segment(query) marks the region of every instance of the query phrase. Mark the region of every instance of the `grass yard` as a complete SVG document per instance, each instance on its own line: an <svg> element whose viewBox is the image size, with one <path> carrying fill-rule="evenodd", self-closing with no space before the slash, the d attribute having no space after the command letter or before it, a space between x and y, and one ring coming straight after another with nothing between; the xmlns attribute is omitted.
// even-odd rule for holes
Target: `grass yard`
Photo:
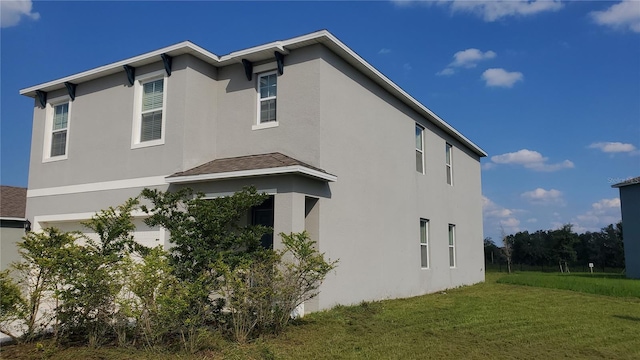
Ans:
<svg viewBox="0 0 640 360"><path fill-rule="evenodd" d="M636 297L606 296L557 289L505 284L505 278L519 278L522 274L487 273L487 283L409 299L366 303L351 307L338 307L330 311L309 315L276 338L266 338L241 347L219 339L212 343L213 348L193 355L109 348L93 349L81 348L55 349L46 343L38 350L34 344L6 347L1 350L0 357L8 359L39 359L43 358L68 359L229 359L558 359L640 359L640 299ZM622 280L631 282L632 286L640 286L640 281ZM617 284L619 279L602 279Z"/></svg>
<svg viewBox="0 0 640 360"><path fill-rule="evenodd" d="M640 298L640 281L625 278L624 275L614 274L597 274L583 273L571 274L551 273L529 272L520 272L499 278L498 283L523 285L548 288L563 289L586 293L603 295L617 297L635 297Z"/></svg>

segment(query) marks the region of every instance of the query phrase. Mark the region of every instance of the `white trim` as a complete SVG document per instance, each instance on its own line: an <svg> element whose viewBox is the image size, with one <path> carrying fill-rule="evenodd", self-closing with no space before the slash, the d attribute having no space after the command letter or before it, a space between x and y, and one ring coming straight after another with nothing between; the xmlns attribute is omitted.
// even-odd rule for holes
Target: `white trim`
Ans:
<svg viewBox="0 0 640 360"><path fill-rule="evenodd" d="M453 145L452 145L447 142L445 146L445 159L447 183L448 185L452 186L454 185L453 176ZM448 159L449 161L447 163L447 156L448 154ZM450 184L448 181L450 178Z"/></svg>
<svg viewBox="0 0 640 360"><path fill-rule="evenodd" d="M134 84L134 107L132 127L131 149L143 148L153 146L162 145L165 143L166 125L166 105L167 101L168 77L165 70L156 71L141 75L136 77ZM163 79L163 93L162 116L161 135L160 139L151 140L142 142L141 138L142 108L143 84L154 81Z"/></svg>
<svg viewBox="0 0 640 360"><path fill-rule="evenodd" d="M235 192L217 192L215 193L205 193L203 199L214 199L222 197L226 197L231 196L235 194ZM276 195L277 193L277 189L273 188L269 188L271 189L257 189L257 192L261 194L263 193L269 195Z"/></svg>
<svg viewBox="0 0 640 360"><path fill-rule="evenodd" d="M123 72L123 65L129 65L135 67L139 67L148 64L161 61L160 55L165 53L171 56L176 56L184 54L190 54L210 63L216 63L220 61L218 56L188 41L184 41L179 43L150 52L106 65L62 78L44 83L20 90L20 94L32 97L35 97L35 90L51 91L64 88L64 82L80 83L106 76L112 74Z"/></svg>
<svg viewBox="0 0 640 360"><path fill-rule="evenodd" d="M49 100L46 104L45 113L45 131L43 145L43 155L42 162L44 163L64 160L68 159L68 155L70 135L70 130L72 107L72 101L68 95L64 95ZM53 132L53 123L55 115L55 107L64 104L68 104L67 115L67 120L65 144L65 152L63 155L51 156L51 151Z"/></svg>
<svg viewBox="0 0 640 360"><path fill-rule="evenodd" d="M42 223L59 222L73 222L89 220L99 212L84 212L82 213L52 214L53 215L42 215L34 216L33 220L32 229L33 232L39 232L42 228ZM140 218L146 218L150 216L150 215L140 210L135 210L131 212L132 217L137 219Z"/></svg>
<svg viewBox="0 0 640 360"><path fill-rule="evenodd" d="M424 218L420 218L420 253L420 259L421 269L425 270L430 269L430 264L431 266L429 243L430 221ZM423 245L426 249L427 255L427 267L422 266L422 249ZM425 225L425 243L422 242L422 226L423 222Z"/></svg>
<svg viewBox="0 0 640 360"><path fill-rule="evenodd" d="M269 71L273 71L277 69L277 62L272 62L259 65L253 67L253 72L254 74L258 74Z"/></svg>
<svg viewBox="0 0 640 360"><path fill-rule="evenodd" d="M114 190L141 187L146 187L166 185L165 176L151 176L153 177L136 178L103 182L89 183L74 185L35 189L27 189L27 198L46 196L72 194L99 191Z"/></svg>
<svg viewBox="0 0 640 360"><path fill-rule="evenodd" d="M264 128L274 127L278 126L278 103L277 99L278 85L278 75L276 71L269 71L263 73L257 74L256 78L257 112L256 110L257 116L255 126L251 129L254 130ZM261 78L265 77L275 75L276 81L276 95L263 98L261 96L260 86L260 82ZM271 100L275 100L276 106L276 116L275 121L269 121L261 122L261 105L263 101L269 101Z"/></svg>
<svg viewBox="0 0 640 360"><path fill-rule="evenodd" d="M278 121L270 121L272 122L267 122L259 124L256 124L252 125L252 130L256 130L265 129L269 128L278 127L279 125Z"/></svg>
<svg viewBox="0 0 640 360"><path fill-rule="evenodd" d="M235 178L259 176L285 174L298 173L331 182L337 181L337 176L329 174L302 166L298 165L289 166L273 168L246 170L229 172L196 175L172 177L166 178L166 182L170 184L179 183L190 183Z"/></svg>
<svg viewBox="0 0 640 360"><path fill-rule="evenodd" d="M5 221L27 221L27 219L26 218L8 217L0 217L0 220Z"/></svg>
<svg viewBox="0 0 640 360"><path fill-rule="evenodd" d="M449 244L449 239L448 240L448 255L450 266L448 267L452 268L456 268L457 264L456 243L456 225L454 224L448 224L448 230L447 234L448 238L451 237L452 241L452 244ZM453 250L453 265L451 265L451 261L450 252L452 248Z"/></svg>
<svg viewBox="0 0 640 360"><path fill-rule="evenodd" d="M416 122L415 127L416 129L420 129L421 148L419 150L416 146L415 150L421 154L421 172L416 169L416 173L417 172L424 175L426 171L425 170L426 165L425 162L425 138L424 134L425 132L425 128L421 125L417 123ZM415 133L414 136L415 138Z"/></svg>
<svg viewBox="0 0 640 360"><path fill-rule="evenodd" d="M270 43L234 52L220 57L188 41L183 42L151 52L63 78L20 90L20 94L35 97L35 90L51 91L64 88L64 82L81 83L109 75L123 72L122 65L130 65L136 67L160 61L159 56L163 53L173 56L185 54L190 54L214 66L224 66L234 63L239 63L243 57L259 56L261 52L267 57L272 58L274 49L287 55L288 49L294 49L310 45L315 42L323 44L410 107L461 142L481 157L486 157L487 153L460 133L377 70L328 31L323 30L286 40Z"/></svg>

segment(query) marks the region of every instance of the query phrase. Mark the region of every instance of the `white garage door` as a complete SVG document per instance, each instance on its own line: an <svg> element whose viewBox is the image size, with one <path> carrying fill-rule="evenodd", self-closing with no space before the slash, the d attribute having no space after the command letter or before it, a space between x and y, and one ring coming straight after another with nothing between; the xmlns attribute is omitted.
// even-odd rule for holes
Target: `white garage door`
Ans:
<svg viewBox="0 0 640 360"><path fill-rule="evenodd" d="M150 247L155 247L159 245L164 245L162 241L163 237L159 228L157 227L150 227L143 223L143 219L134 219L134 224L136 229L133 235L136 242L142 245ZM89 229L82 225L80 221L70 221L68 222L50 222L42 224L42 227L55 227L64 232L78 231L83 233L88 237L94 240L98 240L97 235Z"/></svg>

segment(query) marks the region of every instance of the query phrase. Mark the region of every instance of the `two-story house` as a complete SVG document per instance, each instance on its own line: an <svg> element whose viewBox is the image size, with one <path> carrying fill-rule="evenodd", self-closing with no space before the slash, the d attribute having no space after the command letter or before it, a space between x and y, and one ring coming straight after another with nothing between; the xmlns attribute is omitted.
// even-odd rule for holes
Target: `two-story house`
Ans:
<svg viewBox="0 0 640 360"><path fill-rule="evenodd" d="M120 204L146 187L165 190L190 187L211 197L228 195L249 184L274 196L251 214L251 221L274 226L274 234L307 230L329 259L339 259L339 267L326 278L318 298L305 305L305 312L361 301L414 296L484 280L480 159L485 152L404 91L326 30L218 56L188 41L22 90L21 94L34 98L33 134L26 215L35 230L51 225L66 230L83 230L79 222L92 216L98 210ZM136 239L144 244L168 243L171 235L162 229L148 227L138 217ZM264 245L280 247L277 234Z"/></svg>

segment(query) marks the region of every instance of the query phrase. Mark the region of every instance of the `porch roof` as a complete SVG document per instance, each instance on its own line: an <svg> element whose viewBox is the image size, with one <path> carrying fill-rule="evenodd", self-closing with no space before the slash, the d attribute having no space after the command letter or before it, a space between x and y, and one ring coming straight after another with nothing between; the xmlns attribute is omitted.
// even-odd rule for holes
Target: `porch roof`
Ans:
<svg viewBox="0 0 640 360"><path fill-rule="evenodd" d="M280 153L274 152L275 153L262 154L228 158L217 159L187 170L170 175L165 179L169 183L190 183L217 180L248 177L287 174L296 174L330 182L337 182L337 176L331 174L322 169L307 164L303 162Z"/></svg>

